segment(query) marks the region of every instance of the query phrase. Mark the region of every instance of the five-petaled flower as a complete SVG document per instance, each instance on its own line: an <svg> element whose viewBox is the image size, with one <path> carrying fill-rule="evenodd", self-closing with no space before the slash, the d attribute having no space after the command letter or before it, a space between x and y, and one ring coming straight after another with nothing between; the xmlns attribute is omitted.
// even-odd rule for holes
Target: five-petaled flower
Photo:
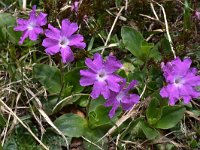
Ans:
<svg viewBox="0 0 200 150"><path fill-rule="evenodd" d="M91 95L92 98L95 99L99 97L101 94L106 99L110 97L110 91L119 92L120 88L120 86L119 82L123 80L122 79L122 78L114 73L123 66L122 65L114 56L108 56L106 61L104 61L101 55L97 53L94 56L94 60L92 60L89 58L86 59L85 62L89 69L85 70L80 70L80 74L82 77L80 80L80 85L83 86L88 86L93 85L93 89Z"/></svg>
<svg viewBox="0 0 200 150"><path fill-rule="evenodd" d="M118 92L111 92L111 94L107 101L106 100L105 106L107 107L112 106L112 108L109 113L109 117L112 118L114 116L117 109L120 105L121 103L122 109L127 111L131 109L132 108L134 104L138 103L139 99L140 99L139 95L135 94L129 94L129 91L133 89L137 83L137 81L136 80L132 80L130 84L129 84L127 88L125 87L126 85L126 80L124 79L120 87L120 91Z"/></svg>
<svg viewBox="0 0 200 150"><path fill-rule="evenodd" d="M83 41L84 39L82 35L80 34L73 34L78 30L78 26L77 23L72 23L67 19L63 19L62 22L61 28L60 30L56 28L49 24L48 27L50 29L45 30L45 34L47 38L44 39L42 44L45 48L46 46L46 53L50 55L53 55L59 52L61 53L63 63L72 62L74 59L74 55L70 47L72 46L73 47L83 49L87 46L86 45Z"/></svg>
<svg viewBox="0 0 200 150"><path fill-rule="evenodd" d="M195 88L195 87L200 85L200 76L197 76L197 70L196 68L192 68L190 67L192 62L191 59L187 58L186 58L182 61L178 57L173 60L165 65L163 63L161 66L164 73L164 77L165 77L167 84L167 86L163 87L160 92L160 95L164 98L169 97L169 103L170 105L174 105L181 97L186 105L187 104L190 102L192 98L196 98L200 96L200 92L198 92Z"/></svg>
<svg viewBox="0 0 200 150"><path fill-rule="evenodd" d="M30 18L28 20L22 19L21 18L17 19L17 26L13 29L16 31L23 31L23 33L20 39L19 44L22 44L27 37L29 37L29 39L33 41L37 40L39 34L43 33L43 30L41 26L44 26L47 22L47 18L46 20L47 14L43 13L39 13L39 15L36 15L36 6L34 5L31 12L30 13Z"/></svg>

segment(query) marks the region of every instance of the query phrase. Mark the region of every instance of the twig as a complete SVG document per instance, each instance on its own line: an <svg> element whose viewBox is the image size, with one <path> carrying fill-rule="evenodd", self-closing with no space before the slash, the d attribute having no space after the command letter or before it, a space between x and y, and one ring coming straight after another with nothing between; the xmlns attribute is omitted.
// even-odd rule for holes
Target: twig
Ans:
<svg viewBox="0 0 200 150"><path fill-rule="evenodd" d="M53 113L55 109L61 104L65 101L69 99L73 98L73 96L89 96L91 94L86 94L81 93L77 94L74 94L67 97L61 100L56 104L52 110Z"/></svg>
<svg viewBox="0 0 200 150"><path fill-rule="evenodd" d="M123 6L118 13L113 23L109 33L108 35L105 43L104 46L107 46L108 42L110 39L110 37L114 28L117 21L121 13L124 8L124 6ZM105 48L103 48L101 54L103 55Z"/></svg>
<svg viewBox="0 0 200 150"><path fill-rule="evenodd" d="M39 140L37 136L33 133L29 127L25 125L21 119L6 105L0 97L0 101L3 105L10 113L10 114L14 115L12 116L14 117L20 122L23 127L27 129L30 134L35 138L44 149L49 150L49 148L45 145L43 144L41 140Z"/></svg>
<svg viewBox="0 0 200 150"><path fill-rule="evenodd" d="M95 146L101 150L105 150L102 148L98 145L94 143L88 139L83 136L81 137L89 143Z"/></svg>
<svg viewBox="0 0 200 150"><path fill-rule="evenodd" d="M23 3L22 8L24 11L26 10L27 0L23 0L22 3Z"/></svg>
<svg viewBox="0 0 200 150"><path fill-rule="evenodd" d="M156 12L152 3L151 1L150 4L150 5L155 17L156 17L157 20L159 20L158 16Z"/></svg>
<svg viewBox="0 0 200 150"><path fill-rule="evenodd" d="M161 7L163 13L165 24L165 25L167 36L168 39L170 44L171 50L174 56L175 59L176 57L176 55L173 47L173 43L171 37L169 33L169 29L166 15L164 7L160 4L153 0L152 0L154 3Z"/></svg>
<svg viewBox="0 0 200 150"><path fill-rule="evenodd" d="M125 0L125 10L127 10L128 6L128 0Z"/></svg>
<svg viewBox="0 0 200 150"><path fill-rule="evenodd" d="M194 113L190 111L186 111L186 115L187 114L191 117L192 117L197 120L200 121L200 118L195 116L195 114Z"/></svg>

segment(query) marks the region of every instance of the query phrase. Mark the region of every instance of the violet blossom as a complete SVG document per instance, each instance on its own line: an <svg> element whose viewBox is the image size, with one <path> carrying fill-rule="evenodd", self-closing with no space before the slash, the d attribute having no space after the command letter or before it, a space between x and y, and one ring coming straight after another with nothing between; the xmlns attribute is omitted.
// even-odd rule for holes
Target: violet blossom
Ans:
<svg viewBox="0 0 200 150"><path fill-rule="evenodd" d="M29 37L30 40L35 41L36 41L39 35L39 34L43 33L43 29L42 26L44 26L47 22L47 14L43 13L38 13L40 14L36 15L36 8L35 4L32 8L32 10L29 15L30 15L30 18L28 20L22 19L21 18L17 19L17 26L13 29L16 31L22 31L23 33L20 39L19 44L22 44L27 37Z"/></svg>
<svg viewBox="0 0 200 150"><path fill-rule="evenodd" d="M109 117L112 118L114 116L117 109L121 104L122 108L122 109L127 111L131 109L132 108L134 104L138 103L139 99L140 99L139 95L135 94L129 94L129 91L133 89L137 83L137 81L136 80L132 80L130 84L129 84L127 88L125 88L126 84L126 80L124 79L120 87L120 91L118 92L111 92L111 96L110 96L105 104L106 107L112 106L112 108L109 113Z"/></svg>
<svg viewBox="0 0 200 150"><path fill-rule="evenodd" d="M123 66L122 65L114 56L108 56L106 61L103 60L102 56L98 53L97 52L94 56L94 60L92 60L89 58L86 59L85 62L89 69L85 70L80 70L80 75L82 76L80 80L80 85L83 86L88 86L93 85L93 89L91 93L91 97L94 99L98 98L101 94L106 99L110 97L110 91L119 92L120 88L120 86L119 82L123 80L122 79L122 78L114 73Z"/></svg>
<svg viewBox="0 0 200 150"><path fill-rule="evenodd" d="M162 64L162 71L163 69L165 80L166 78L167 85L162 88L160 92L160 95L164 98L169 98L169 103L170 105L174 105L178 100L182 98L184 103L187 104L191 101L192 98L197 98L200 96L200 92L198 92L195 88L195 87L200 85L200 76L197 76L197 70L196 68L192 68L190 67L192 62L190 58L186 58L182 61L181 62L180 58L176 58L170 62L166 63L166 65Z"/></svg>
<svg viewBox="0 0 200 150"><path fill-rule="evenodd" d="M197 9L194 13L195 18L198 20L200 20L200 11L197 11Z"/></svg>
<svg viewBox="0 0 200 150"><path fill-rule="evenodd" d="M82 35L80 34L73 34L78 30L78 26L77 23L71 22L67 19L63 19L62 22L61 29L58 29L49 24L47 30L45 30L45 34L47 38L44 39L42 45L47 48L45 49L46 53L50 55L54 55L60 52L61 53L62 61L63 63L72 62L74 59L74 55L70 47L81 48L79 49L84 49L86 46L85 42L83 42L84 39Z"/></svg>
<svg viewBox="0 0 200 150"><path fill-rule="evenodd" d="M76 1L72 3L71 7L71 11L74 11L76 14L78 12L79 6L79 1Z"/></svg>

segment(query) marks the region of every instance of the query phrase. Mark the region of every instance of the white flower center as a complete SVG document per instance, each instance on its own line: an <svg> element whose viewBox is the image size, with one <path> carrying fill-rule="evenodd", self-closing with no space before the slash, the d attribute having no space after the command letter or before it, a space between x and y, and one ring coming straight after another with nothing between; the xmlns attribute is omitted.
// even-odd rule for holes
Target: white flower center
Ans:
<svg viewBox="0 0 200 150"><path fill-rule="evenodd" d="M65 37L62 37L59 42L59 46L63 48L64 48L69 44L69 40Z"/></svg>
<svg viewBox="0 0 200 150"><path fill-rule="evenodd" d="M106 71L102 69L102 70L99 71L97 75L97 80L100 81L105 81L107 77Z"/></svg>
<svg viewBox="0 0 200 150"><path fill-rule="evenodd" d="M183 78L179 76L180 77L175 77L174 81L174 85L177 87L181 87L184 83L184 82Z"/></svg>
<svg viewBox="0 0 200 150"><path fill-rule="evenodd" d="M33 30L34 29L36 25L35 22L30 22L27 27L28 30Z"/></svg>
<svg viewBox="0 0 200 150"><path fill-rule="evenodd" d="M122 101L122 99L125 95L125 94L122 90L116 97L117 101L120 102Z"/></svg>

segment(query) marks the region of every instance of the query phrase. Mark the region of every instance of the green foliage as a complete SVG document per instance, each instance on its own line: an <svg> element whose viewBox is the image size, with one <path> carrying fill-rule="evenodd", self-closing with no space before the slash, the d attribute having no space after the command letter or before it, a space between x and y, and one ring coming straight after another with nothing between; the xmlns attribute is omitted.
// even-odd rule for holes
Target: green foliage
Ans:
<svg viewBox="0 0 200 150"><path fill-rule="evenodd" d="M141 33L134 29L133 28L124 26L121 30L121 34L125 47L137 58L145 62L150 58L158 59L160 57L160 53L157 50L153 49L154 45L153 43L147 43L141 34Z"/></svg>
<svg viewBox="0 0 200 150"><path fill-rule="evenodd" d="M180 106L164 106L162 109L162 113L161 117L156 124L156 128L164 129L168 129L174 127L183 117L186 109L184 108L186 107Z"/></svg>
<svg viewBox="0 0 200 150"><path fill-rule="evenodd" d="M49 92L53 94L58 93L60 92L61 88L61 75L58 69L55 67L43 64L37 64L34 66L33 73L33 77L39 81L48 91Z"/></svg>
<svg viewBox="0 0 200 150"><path fill-rule="evenodd" d="M9 41L15 44L17 44L17 41L18 43L20 37L20 33L19 32L15 32L13 29L14 26L16 21L15 17L8 13L0 13L0 42L2 42L6 43L4 42Z"/></svg>
<svg viewBox="0 0 200 150"><path fill-rule="evenodd" d="M11 135L7 140L6 138L6 143L4 145L3 149L8 150L28 150L26 149L34 150L39 149L37 150L42 150L42 149L37 143L34 138L30 135L30 133L25 130L22 126L18 126L18 128L16 128L15 133ZM32 131L33 129L36 133L37 132L36 128L32 126Z"/></svg>
<svg viewBox="0 0 200 150"><path fill-rule="evenodd" d="M133 139L133 137L144 139L147 138L149 140L153 140L159 137L159 133L156 129L152 127L146 122L145 122L143 118L139 118L137 119L132 121L125 130L122 134L122 137L125 138L130 139L128 138Z"/></svg>
<svg viewBox="0 0 200 150"><path fill-rule="evenodd" d="M67 114L63 115L55 120L54 124L62 131L64 135L71 137L79 137L84 135L84 132L87 126L87 121L83 118L82 118L79 116L75 114Z"/></svg>
<svg viewBox="0 0 200 150"><path fill-rule="evenodd" d="M68 86L72 86L72 90L74 93L78 93L82 91L84 88L85 87L80 86L79 79L80 81L80 70L84 68L76 68L72 70L71 70L64 75L64 79L67 85Z"/></svg>
<svg viewBox="0 0 200 150"><path fill-rule="evenodd" d="M114 117L111 119L109 118L108 114L111 108L107 107L104 106L105 100L101 97L95 100L92 100L90 103L89 114L88 112L89 116L89 124L91 128L96 128L100 126L107 125L107 127L111 127L112 126L111 121L112 119L112 122L115 122L117 120L117 116L121 113L121 110L118 110L116 113L115 117Z"/></svg>
<svg viewBox="0 0 200 150"><path fill-rule="evenodd" d="M157 98L153 98L150 103L147 109L146 113L147 119L149 124L153 125L157 123L156 122L161 118L161 108L162 108L160 104L158 99Z"/></svg>
<svg viewBox="0 0 200 150"><path fill-rule="evenodd" d="M189 0L185 0L184 7L184 29L190 29L191 27L191 16L190 5L191 7L190 2L187 1Z"/></svg>

